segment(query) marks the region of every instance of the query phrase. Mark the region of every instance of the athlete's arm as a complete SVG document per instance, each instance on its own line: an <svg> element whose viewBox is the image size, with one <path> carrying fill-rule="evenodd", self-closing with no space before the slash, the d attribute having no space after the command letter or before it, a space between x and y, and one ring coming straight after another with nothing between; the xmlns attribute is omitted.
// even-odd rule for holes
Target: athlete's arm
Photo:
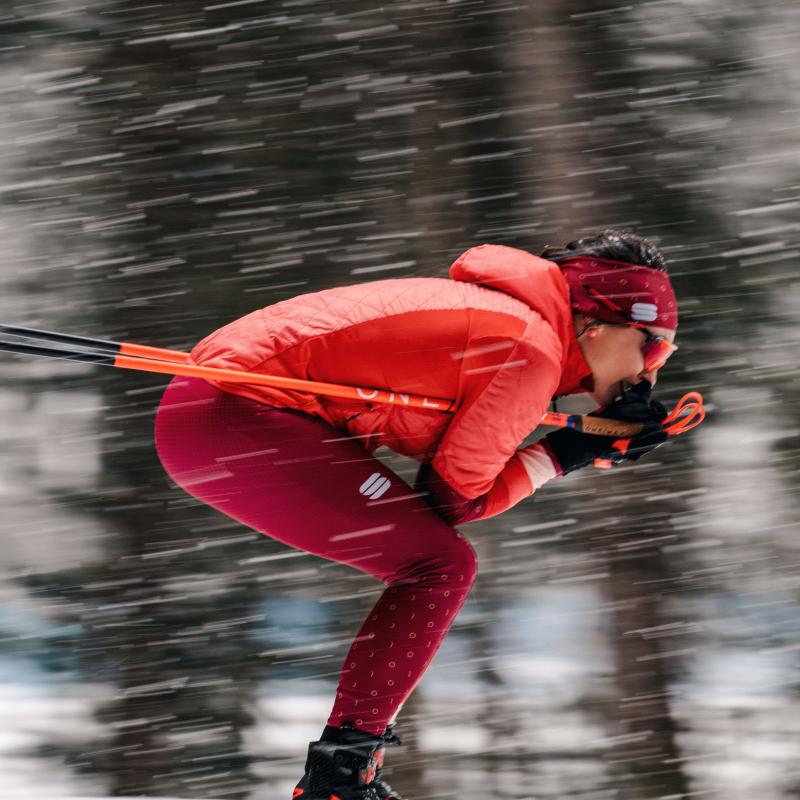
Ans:
<svg viewBox="0 0 800 800"><path fill-rule="evenodd" d="M498 475L489 491L476 498L470 499L460 494L442 478L429 462L421 465L414 487L416 491L426 492L425 499L448 523L455 525L489 518L498 515L532 494L538 488L558 474L551 457L542 443L536 443L515 452Z"/></svg>
<svg viewBox="0 0 800 800"><path fill-rule="evenodd" d="M539 425L558 383L560 365L536 344L525 338L518 341L509 359L497 369L492 380L475 396L469 397L455 413L432 459L432 464L437 473L462 495L473 500L491 492L498 475L507 468L521 441ZM556 336L545 322L531 326L544 338Z"/></svg>

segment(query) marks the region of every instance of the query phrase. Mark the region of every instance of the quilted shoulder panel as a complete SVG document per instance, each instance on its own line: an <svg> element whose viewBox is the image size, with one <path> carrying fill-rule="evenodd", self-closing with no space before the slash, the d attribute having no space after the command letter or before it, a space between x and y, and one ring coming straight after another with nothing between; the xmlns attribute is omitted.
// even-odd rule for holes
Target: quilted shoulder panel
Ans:
<svg viewBox="0 0 800 800"><path fill-rule="evenodd" d="M530 310L524 303L502 292L471 284L440 278L399 278L350 285L299 295L252 312L218 329L199 342L191 351L192 362L209 366L249 370L257 369L260 364L312 337L323 335L376 318L420 310L477 308L513 314L527 321Z"/></svg>

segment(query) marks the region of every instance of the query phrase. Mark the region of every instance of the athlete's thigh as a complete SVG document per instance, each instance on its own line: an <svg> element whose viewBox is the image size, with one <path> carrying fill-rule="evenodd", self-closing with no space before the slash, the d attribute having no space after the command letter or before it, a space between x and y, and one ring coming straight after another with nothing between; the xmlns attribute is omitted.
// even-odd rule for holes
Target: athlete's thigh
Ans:
<svg viewBox="0 0 800 800"><path fill-rule="evenodd" d="M173 480L186 491L242 523L291 546L328 559L346 563L388 582L418 564L447 562L448 551L463 549L466 543L461 534L437 515L435 511L386 465L370 454L357 438L347 436L320 418L290 409L277 408L219 390L204 381L190 378L188 384L172 386L166 391L156 419L156 440L160 459Z"/></svg>

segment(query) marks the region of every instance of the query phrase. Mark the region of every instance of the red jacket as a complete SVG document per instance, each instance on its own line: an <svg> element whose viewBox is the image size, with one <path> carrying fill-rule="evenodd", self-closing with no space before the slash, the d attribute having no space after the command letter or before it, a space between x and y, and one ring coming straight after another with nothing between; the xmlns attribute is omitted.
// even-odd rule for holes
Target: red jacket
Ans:
<svg viewBox="0 0 800 800"><path fill-rule="evenodd" d="M382 445L423 462L432 461L431 467L463 498L472 499L491 493L503 472L506 484L513 478L516 501L533 490L522 465L514 456L517 448L536 427L554 396L584 391L591 372L575 338L567 283L556 264L516 248L485 244L467 250L450 266L450 279L429 277L378 280L303 294L251 312L209 334L192 349L190 363L423 395L458 400L456 413L351 400L254 385L212 381L218 388L262 402L319 415L345 434L360 436L370 453ZM507 494L508 486L498 485L495 492Z"/></svg>

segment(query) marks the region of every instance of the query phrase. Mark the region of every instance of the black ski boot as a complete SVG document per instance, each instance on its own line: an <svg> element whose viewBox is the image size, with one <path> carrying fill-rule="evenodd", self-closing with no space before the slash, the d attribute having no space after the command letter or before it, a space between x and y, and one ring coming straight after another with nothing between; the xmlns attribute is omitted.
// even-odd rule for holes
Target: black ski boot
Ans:
<svg viewBox="0 0 800 800"><path fill-rule="evenodd" d="M401 740L393 734L393 725L388 726L387 731L381 736L357 729L352 723L346 722L339 728L327 725L320 740L310 743L305 766L305 773L295 788L292 800L403 800L391 787L380 778L386 744L401 744Z"/></svg>

